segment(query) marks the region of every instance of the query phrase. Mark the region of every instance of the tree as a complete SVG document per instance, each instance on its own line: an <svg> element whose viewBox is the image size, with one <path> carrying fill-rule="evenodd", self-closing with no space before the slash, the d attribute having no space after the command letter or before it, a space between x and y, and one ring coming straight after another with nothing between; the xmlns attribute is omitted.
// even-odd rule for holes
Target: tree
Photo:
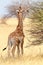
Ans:
<svg viewBox="0 0 43 65"><path fill-rule="evenodd" d="M17 10L19 9L20 5L24 11L23 14L23 20L25 18L28 12L29 6L29 1L27 0L23 1L25 0L17 1L13 1L15 0L11 1L14 2L12 4L5 7L7 10L8 14L4 15L2 18L2 22L6 23L4 22L9 18L13 17L17 17Z"/></svg>
<svg viewBox="0 0 43 65"><path fill-rule="evenodd" d="M17 12L15 12L19 9L20 5L24 11L23 14L23 15L25 19L25 15L26 15L29 8L29 1L27 0L23 1L23 0L20 1L11 3L13 4L6 7L6 8L8 12L8 17L10 17L14 16L13 17L17 16ZM20 3L19 4L19 2L20 2ZM9 15L10 15L11 16L9 16Z"/></svg>
<svg viewBox="0 0 43 65"><path fill-rule="evenodd" d="M38 43L38 45L43 43L43 3L38 2L40 3L36 3L32 5L31 4L29 11L30 9L30 13L28 14L30 14L29 18L32 19L31 26L31 30L27 30L29 33L30 31L31 38L32 38L36 39L32 41L33 45L37 45ZM33 25L32 26L32 24L33 24Z"/></svg>

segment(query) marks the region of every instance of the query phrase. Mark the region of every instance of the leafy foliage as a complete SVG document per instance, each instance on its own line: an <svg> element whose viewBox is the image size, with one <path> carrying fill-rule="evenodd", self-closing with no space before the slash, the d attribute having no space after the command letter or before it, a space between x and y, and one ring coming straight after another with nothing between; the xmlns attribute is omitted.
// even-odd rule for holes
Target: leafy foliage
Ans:
<svg viewBox="0 0 43 65"><path fill-rule="evenodd" d="M31 29L26 31L28 31L28 34L30 31L31 38L34 38L36 40L31 41L33 45L36 44L37 45L38 44L42 44L43 42L43 3L37 3L37 5L33 5L33 7L31 4L30 10L30 14L29 18L31 18L32 19L31 24ZM31 39L30 38L30 40L31 40Z"/></svg>

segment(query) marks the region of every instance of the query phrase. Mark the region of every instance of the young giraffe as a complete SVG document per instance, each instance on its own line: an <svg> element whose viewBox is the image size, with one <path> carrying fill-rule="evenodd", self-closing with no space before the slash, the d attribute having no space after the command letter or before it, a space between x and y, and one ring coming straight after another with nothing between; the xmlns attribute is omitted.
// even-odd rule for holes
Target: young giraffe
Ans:
<svg viewBox="0 0 43 65"><path fill-rule="evenodd" d="M18 17L18 24L16 30L9 35L8 40L8 55L10 55L14 56L14 53L17 45L18 52L18 56L20 52L19 45L21 48L21 54L23 54L23 47L24 39L23 26L23 20L22 22L23 17L23 13L21 12L23 12L21 7L20 6L18 12L17 10L18 14L17 13ZM7 48L2 49L5 50Z"/></svg>

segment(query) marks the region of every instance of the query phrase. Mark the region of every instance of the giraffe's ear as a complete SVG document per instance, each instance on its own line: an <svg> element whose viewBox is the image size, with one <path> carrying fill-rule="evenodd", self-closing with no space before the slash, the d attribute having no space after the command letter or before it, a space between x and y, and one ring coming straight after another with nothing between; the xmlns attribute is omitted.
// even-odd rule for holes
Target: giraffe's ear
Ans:
<svg viewBox="0 0 43 65"><path fill-rule="evenodd" d="M29 12L29 10L26 11Z"/></svg>
<svg viewBox="0 0 43 65"><path fill-rule="evenodd" d="M19 12L19 10L16 10L16 12Z"/></svg>

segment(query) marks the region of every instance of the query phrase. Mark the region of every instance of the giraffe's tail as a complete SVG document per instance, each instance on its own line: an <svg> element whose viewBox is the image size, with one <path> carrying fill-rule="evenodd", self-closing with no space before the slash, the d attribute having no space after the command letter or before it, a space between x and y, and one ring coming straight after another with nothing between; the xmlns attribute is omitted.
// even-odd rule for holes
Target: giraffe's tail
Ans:
<svg viewBox="0 0 43 65"><path fill-rule="evenodd" d="M6 46L3 50L3 51L7 49L7 48Z"/></svg>

